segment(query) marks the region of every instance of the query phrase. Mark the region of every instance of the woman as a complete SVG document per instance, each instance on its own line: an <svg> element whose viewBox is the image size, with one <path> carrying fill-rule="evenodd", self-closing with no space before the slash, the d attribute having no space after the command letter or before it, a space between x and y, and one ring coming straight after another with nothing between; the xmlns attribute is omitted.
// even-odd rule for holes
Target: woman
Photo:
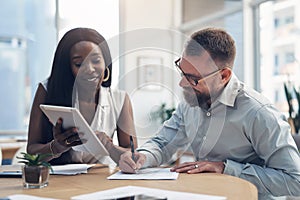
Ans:
<svg viewBox="0 0 300 200"><path fill-rule="evenodd" d="M107 42L97 31L87 28L76 28L67 32L60 41L55 52L51 73L49 78L44 82L39 84L32 107L30 118L27 152L32 154L41 153L50 153L54 155L50 158L51 164L84 163L93 163L100 162L87 152L74 151L71 147L82 144L80 136L76 127L71 127L66 130L62 128L63 119L59 119L54 127L40 109L38 105L43 104L73 107L79 108L78 109L107 149L112 159L117 163L121 152L126 148L130 148L130 135L135 136L132 108L130 100L127 94L123 91L115 90L111 90L112 61L109 48ZM117 132L119 146L112 145L112 139L115 129ZM136 138L134 142L137 147Z"/></svg>

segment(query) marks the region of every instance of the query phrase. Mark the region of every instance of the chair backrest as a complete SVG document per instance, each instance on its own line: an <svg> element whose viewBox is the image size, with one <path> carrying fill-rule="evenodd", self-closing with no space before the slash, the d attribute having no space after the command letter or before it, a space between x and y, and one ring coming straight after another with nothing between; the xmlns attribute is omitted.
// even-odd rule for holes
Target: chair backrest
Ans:
<svg viewBox="0 0 300 200"><path fill-rule="evenodd" d="M21 154L21 152L26 152L27 146L26 144L24 145L18 149L16 153L15 154L12 159L12 164L11 162L12 165L21 164L17 162L21 161L16 157L22 157Z"/></svg>
<svg viewBox="0 0 300 200"><path fill-rule="evenodd" d="M300 150L300 134L293 134L293 138L296 144L298 149Z"/></svg>

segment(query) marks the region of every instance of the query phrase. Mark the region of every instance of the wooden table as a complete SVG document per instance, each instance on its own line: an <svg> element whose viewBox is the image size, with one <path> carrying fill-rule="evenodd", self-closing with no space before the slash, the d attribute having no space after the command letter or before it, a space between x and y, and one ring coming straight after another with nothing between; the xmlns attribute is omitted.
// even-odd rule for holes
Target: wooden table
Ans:
<svg viewBox="0 0 300 200"><path fill-rule="evenodd" d="M235 199L252 200L257 198L257 189L253 184L249 182L236 177L221 174L207 173L190 175L188 174L180 174L177 180L108 180L105 178L115 171L105 166L96 166L89 170L88 174L84 174L73 176L50 175L49 184L47 187L40 189L23 189L22 184L22 178L0 178L0 197L2 197L14 194L23 194L62 199L69 199L73 196L90 193L113 188L130 185L177 191L212 195L225 196L230 200Z"/></svg>

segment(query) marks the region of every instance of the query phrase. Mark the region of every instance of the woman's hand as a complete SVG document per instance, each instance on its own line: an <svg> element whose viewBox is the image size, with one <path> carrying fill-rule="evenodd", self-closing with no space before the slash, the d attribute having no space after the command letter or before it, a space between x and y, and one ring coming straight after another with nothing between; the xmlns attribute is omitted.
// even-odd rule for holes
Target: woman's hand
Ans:
<svg viewBox="0 0 300 200"><path fill-rule="evenodd" d="M108 151L110 151L113 147L114 146L113 143L112 138L111 138L103 132L95 131L95 133L98 138Z"/></svg>
<svg viewBox="0 0 300 200"><path fill-rule="evenodd" d="M75 127L74 127L64 130L62 127L63 120L60 118L59 118L56 123L56 124L53 128L53 132L54 140L52 148L56 150L55 153L55 154L60 153L62 153L70 149L70 147L79 145L84 143L86 141L81 140L80 137L81 135L82 137L82 133L79 133L77 128Z"/></svg>
<svg viewBox="0 0 300 200"><path fill-rule="evenodd" d="M172 168L171 169L172 172L184 173L188 173L191 174L204 172L223 173L225 166L223 162L202 161L196 161L198 162L186 162Z"/></svg>
<svg viewBox="0 0 300 200"><path fill-rule="evenodd" d="M109 153L110 157L112 158L114 162L118 164L120 159L120 156L124 153L130 149L128 149L124 148L117 145L114 145L113 142L112 138L111 138L103 132L95 131L96 136L98 137L101 142L105 147Z"/></svg>

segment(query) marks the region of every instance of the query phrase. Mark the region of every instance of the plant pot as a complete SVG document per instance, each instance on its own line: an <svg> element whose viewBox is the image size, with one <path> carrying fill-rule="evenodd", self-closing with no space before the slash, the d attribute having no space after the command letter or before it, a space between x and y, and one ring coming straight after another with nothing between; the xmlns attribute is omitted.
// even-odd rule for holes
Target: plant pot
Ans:
<svg viewBox="0 0 300 200"><path fill-rule="evenodd" d="M25 165L23 166L22 167L22 174L23 184L24 188L42 188L48 185L49 173L49 168L45 166L29 166Z"/></svg>

